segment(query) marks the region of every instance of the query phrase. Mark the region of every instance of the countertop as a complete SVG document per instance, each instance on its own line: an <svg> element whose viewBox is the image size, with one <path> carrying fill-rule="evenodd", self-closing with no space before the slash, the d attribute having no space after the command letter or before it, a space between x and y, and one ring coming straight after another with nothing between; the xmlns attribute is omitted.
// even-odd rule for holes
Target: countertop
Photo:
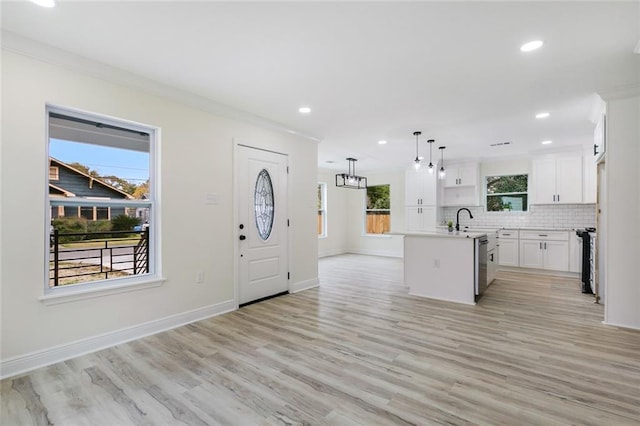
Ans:
<svg viewBox="0 0 640 426"><path fill-rule="evenodd" d="M445 229L443 230L438 230L431 232L397 232L387 234L389 235L397 235L422 237L439 238L448 238L469 239L473 239L480 238L486 236L486 232L469 232L457 231L449 232Z"/></svg>
<svg viewBox="0 0 640 426"><path fill-rule="evenodd" d="M494 232L502 230L510 230L515 231L519 230L532 231L574 231L585 228L567 227L508 227L510 226L504 227L481 226L477 227L472 227L464 228L471 232ZM438 226L437 229L441 229L445 230L448 228L445 226Z"/></svg>

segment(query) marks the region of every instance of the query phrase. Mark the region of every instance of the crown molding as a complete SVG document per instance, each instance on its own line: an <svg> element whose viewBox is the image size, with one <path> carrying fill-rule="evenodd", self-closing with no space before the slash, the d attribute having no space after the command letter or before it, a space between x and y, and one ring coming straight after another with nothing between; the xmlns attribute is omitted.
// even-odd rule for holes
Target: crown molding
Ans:
<svg viewBox="0 0 640 426"><path fill-rule="evenodd" d="M634 83L635 84L630 84L616 87L609 89L598 91L598 94L605 102L608 101L627 98L638 97L640 96L640 84Z"/></svg>
<svg viewBox="0 0 640 426"><path fill-rule="evenodd" d="M258 126L267 129L295 135L319 144L321 139L298 130L290 128L282 124L210 99L121 69L107 64L84 57L59 48L29 39L12 32L2 30L0 38L3 49L54 65L59 66L97 78L138 90L160 97L222 117Z"/></svg>

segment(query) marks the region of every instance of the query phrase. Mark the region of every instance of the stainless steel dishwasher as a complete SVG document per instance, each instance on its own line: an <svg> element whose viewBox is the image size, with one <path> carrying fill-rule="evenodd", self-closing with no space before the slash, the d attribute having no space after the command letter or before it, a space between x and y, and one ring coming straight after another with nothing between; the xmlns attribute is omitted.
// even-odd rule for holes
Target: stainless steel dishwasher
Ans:
<svg viewBox="0 0 640 426"><path fill-rule="evenodd" d="M487 256L488 238L486 235L475 239L475 295L477 296L481 295L488 286L487 279Z"/></svg>

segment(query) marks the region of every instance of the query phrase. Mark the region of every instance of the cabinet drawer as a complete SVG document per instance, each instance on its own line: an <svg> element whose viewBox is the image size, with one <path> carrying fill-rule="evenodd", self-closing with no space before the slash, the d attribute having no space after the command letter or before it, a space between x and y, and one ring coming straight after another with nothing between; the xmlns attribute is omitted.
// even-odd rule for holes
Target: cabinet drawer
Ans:
<svg viewBox="0 0 640 426"><path fill-rule="evenodd" d="M498 234L498 238L501 239L518 239L518 230L500 230Z"/></svg>
<svg viewBox="0 0 640 426"><path fill-rule="evenodd" d="M520 239L533 240L538 240L569 241L569 231L524 231L520 230Z"/></svg>

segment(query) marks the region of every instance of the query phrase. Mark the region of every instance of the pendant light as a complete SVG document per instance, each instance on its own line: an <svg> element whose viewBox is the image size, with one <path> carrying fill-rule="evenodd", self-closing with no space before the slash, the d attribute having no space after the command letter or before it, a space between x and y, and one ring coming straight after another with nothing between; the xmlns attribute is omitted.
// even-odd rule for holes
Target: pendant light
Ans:
<svg viewBox="0 0 640 426"><path fill-rule="evenodd" d="M416 170L419 170L421 166L421 161L418 154L418 138L421 134L421 132L420 131L416 131L412 134L416 137L416 157L414 161L414 166Z"/></svg>
<svg viewBox="0 0 640 426"><path fill-rule="evenodd" d="M444 179L446 175L446 171L445 171L443 154L444 152L445 146L440 146L439 149L441 152L441 166L439 170L439 177L440 179Z"/></svg>
<svg viewBox="0 0 640 426"><path fill-rule="evenodd" d="M426 141L429 145L430 154L429 159L428 172L432 175L434 171L434 167L432 163L432 150L433 144L435 141L434 139L430 139Z"/></svg>
<svg viewBox="0 0 640 426"><path fill-rule="evenodd" d="M353 158L348 158L346 159L349 163L349 169L348 173L337 174L335 175L336 181L336 186L341 187L355 189L367 189L367 178L362 176L357 176L355 166L357 159Z"/></svg>

